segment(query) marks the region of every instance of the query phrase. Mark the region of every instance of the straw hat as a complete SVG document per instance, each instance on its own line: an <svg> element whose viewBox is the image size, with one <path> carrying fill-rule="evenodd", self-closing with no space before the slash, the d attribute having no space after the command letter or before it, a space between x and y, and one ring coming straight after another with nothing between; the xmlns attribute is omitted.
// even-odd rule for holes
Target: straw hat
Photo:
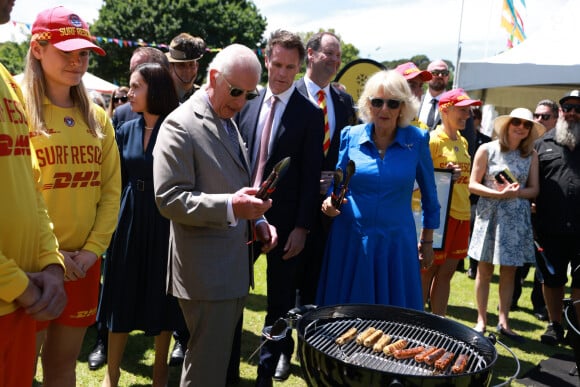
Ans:
<svg viewBox="0 0 580 387"><path fill-rule="evenodd" d="M533 120L533 113L529 110L525 108L516 108L508 115L498 116L494 121L494 128L495 134L499 136L501 131L505 129L512 118L518 118L527 121L532 122L533 126L531 135L532 135L536 138L542 135L546 132L546 128L541 124Z"/></svg>

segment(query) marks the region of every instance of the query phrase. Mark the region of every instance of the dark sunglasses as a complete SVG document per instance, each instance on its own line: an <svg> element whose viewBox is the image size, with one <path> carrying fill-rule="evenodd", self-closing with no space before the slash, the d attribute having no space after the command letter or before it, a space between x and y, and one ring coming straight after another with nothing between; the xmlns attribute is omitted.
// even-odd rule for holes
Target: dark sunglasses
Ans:
<svg viewBox="0 0 580 387"><path fill-rule="evenodd" d="M447 70L434 70L430 72L432 73L431 74L435 76L439 76L444 77L449 75L449 71Z"/></svg>
<svg viewBox="0 0 580 387"><path fill-rule="evenodd" d="M116 103L122 102L124 103L128 101L128 97L126 96L122 96L124 97L113 97L113 101Z"/></svg>
<svg viewBox="0 0 580 387"><path fill-rule="evenodd" d="M229 95L232 97L238 97L242 95L242 94L246 94L245 95L246 100L251 100L255 98L259 95L257 91L256 90L250 91L244 90L240 88L235 87L230 84L223 74L220 74L229 87Z"/></svg>
<svg viewBox="0 0 580 387"><path fill-rule="evenodd" d="M399 108L401 104L401 100L391 99L383 99L379 98L369 97L370 102L372 107L377 108L381 108L386 104L389 109L395 109Z"/></svg>
<svg viewBox="0 0 580 387"><path fill-rule="evenodd" d="M580 104L563 104L562 107L563 112L568 113L572 111L573 109L576 113L580 114Z"/></svg>
<svg viewBox="0 0 580 387"><path fill-rule="evenodd" d="M534 113L533 116L536 119L547 120L551 118L551 114L538 114Z"/></svg>
<svg viewBox="0 0 580 387"><path fill-rule="evenodd" d="M523 127L528 130L531 130L533 126L533 122L525 120L522 120L518 118L512 118L510 122L510 124L517 127L523 124Z"/></svg>

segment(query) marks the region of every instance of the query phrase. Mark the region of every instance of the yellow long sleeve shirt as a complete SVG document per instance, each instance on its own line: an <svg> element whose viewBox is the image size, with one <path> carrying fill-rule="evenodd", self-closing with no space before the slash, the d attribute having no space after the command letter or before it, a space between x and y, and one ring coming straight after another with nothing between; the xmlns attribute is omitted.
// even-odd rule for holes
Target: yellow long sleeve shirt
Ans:
<svg viewBox="0 0 580 387"><path fill-rule="evenodd" d="M100 139L92 135L77 108L62 108L52 104L46 97L44 103L44 116L49 136L32 134L31 138L42 173L43 186L42 190L60 247L66 251L88 250L99 256L106 250L116 225L120 202L121 178L119 155L115 140L114 130L104 110L97 108L97 119L104 127L104 138Z"/></svg>
<svg viewBox="0 0 580 387"><path fill-rule="evenodd" d="M52 264L63 265L62 257L58 251L58 246L40 189L36 179L41 172L37 169L35 175L33 168L38 166L35 162L34 154L29 146L29 129L22 101L22 95L19 88L6 69L0 63L0 179L2 185L0 195L0 315L7 315L19 307L13 300L22 294L28 285L28 278L25 272L37 272Z"/></svg>

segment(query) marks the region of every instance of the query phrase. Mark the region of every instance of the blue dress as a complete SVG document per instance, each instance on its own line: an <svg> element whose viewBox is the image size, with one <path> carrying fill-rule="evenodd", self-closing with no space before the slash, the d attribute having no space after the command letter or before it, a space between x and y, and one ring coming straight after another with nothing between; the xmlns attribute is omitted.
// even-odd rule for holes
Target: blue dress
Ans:
<svg viewBox="0 0 580 387"><path fill-rule="evenodd" d="M341 206L341 214L334 218L327 243L317 294L317 305L353 303L383 304L423 310L423 303L416 230L411 205L413 187L416 180L421 190L424 228L439 228L439 206L434 178L433 165L429 149L429 133L412 126L398 128L395 139L382 160L372 140L373 124L365 124L342 129L338 165L344 172L349 159L356 163L356 171L351 180L347 197L348 201Z"/></svg>
<svg viewBox="0 0 580 387"><path fill-rule="evenodd" d="M535 263L535 248L533 242L533 231L531 221L531 212L529 200L524 198L496 199L485 197L480 197L477 204L473 230L468 252L469 256L479 261L491 263L495 265L514 266L522 266L526 263ZM495 189L495 175L507 167L523 188L526 184L533 156L521 157L519 150L501 152L499 141L495 140L480 146L488 152L487 170L483 182L485 186Z"/></svg>
<svg viewBox="0 0 580 387"><path fill-rule="evenodd" d="M141 117L123 124L116 133L121 160L123 187L118 224L104 261L104 275L98 314L98 321L105 323L111 332L130 332L134 330L142 330L147 335L157 335L162 331L170 331L186 328L177 300L172 296L166 294L166 284L168 253L169 220L161 216L154 201L153 180L153 151L162 119L158 119L150 138L147 149L143 149L144 119Z"/></svg>

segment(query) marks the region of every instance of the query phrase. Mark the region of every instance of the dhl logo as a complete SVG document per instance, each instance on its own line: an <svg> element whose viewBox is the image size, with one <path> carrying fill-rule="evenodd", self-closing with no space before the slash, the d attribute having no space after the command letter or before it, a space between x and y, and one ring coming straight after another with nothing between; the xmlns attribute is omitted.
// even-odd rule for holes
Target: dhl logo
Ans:
<svg viewBox="0 0 580 387"><path fill-rule="evenodd" d="M43 190L70 188L79 188L101 186L100 177L100 171L86 171L84 172L78 172L74 173L66 172L58 172L54 174L52 183L43 184Z"/></svg>
<svg viewBox="0 0 580 387"><path fill-rule="evenodd" d="M30 155L29 139L28 135L19 135L14 140L10 135L6 134L0 134L0 156L21 155Z"/></svg>

